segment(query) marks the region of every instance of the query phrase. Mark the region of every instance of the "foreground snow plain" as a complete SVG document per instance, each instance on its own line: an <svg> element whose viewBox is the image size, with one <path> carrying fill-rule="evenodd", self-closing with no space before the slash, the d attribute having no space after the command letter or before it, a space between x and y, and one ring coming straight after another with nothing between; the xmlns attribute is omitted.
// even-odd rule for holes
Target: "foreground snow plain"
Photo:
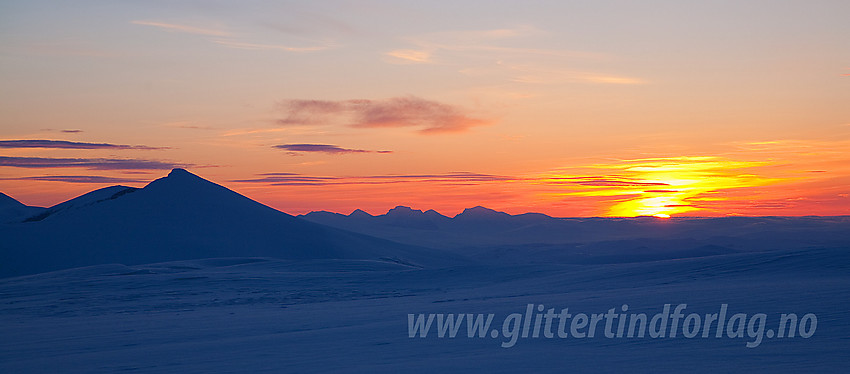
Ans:
<svg viewBox="0 0 850 374"><path fill-rule="evenodd" d="M633 263L589 265L469 265L432 269L368 260L332 260L216 259L135 266L103 265L0 280L0 372L303 372L617 372L840 372L847 368L850 349L850 256L847 248L764 252ZM716 313L721 304L729 304L730 313L766 313L768 329L776 325L780 313L816 314L818 330L809 338L766 339L756 348L745 347L752 338L682 338L605 338L599 330L595 338L520 338L512 348L502 348L505 337L467 338L464 325L456 338L408 337L408 313L495 313L493 328L499 328L507 314L524 313L527 303L596 314L628 303L630 311L657 313L664 304L688 304L687 312Z"/></svg>

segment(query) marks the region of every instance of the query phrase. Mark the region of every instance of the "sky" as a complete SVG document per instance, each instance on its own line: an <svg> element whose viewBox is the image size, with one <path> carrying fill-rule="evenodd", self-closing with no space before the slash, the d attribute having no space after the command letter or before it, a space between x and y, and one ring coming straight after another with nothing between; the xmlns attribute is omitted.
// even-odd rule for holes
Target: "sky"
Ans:
<svg viewBox="0 0 850 374"><path fill-rule="evenodd" d="M850 215L850 2L846 1L367 1L4 1L0 10L0 191L28 205L50 206L92 190L117 184L140 187L178 166L290 214L321 210L348 213L358 208L379 215L398 204L453 215L479 205L514 214L534 211L560 217L607 216Z"/></svg>

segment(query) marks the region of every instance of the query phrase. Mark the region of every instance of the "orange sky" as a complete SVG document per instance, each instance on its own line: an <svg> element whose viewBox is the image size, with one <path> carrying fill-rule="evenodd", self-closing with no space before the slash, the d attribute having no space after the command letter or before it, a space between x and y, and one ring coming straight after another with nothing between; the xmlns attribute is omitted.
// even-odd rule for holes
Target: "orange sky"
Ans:
<svg viewBox="0 0 850 374"><path fill-rule="evenodd" d="M91 190L115 184L141 186L179 166L291 214L325 210L347 213L359 207L377 215L399 204L453 215L476 204L511 213L537 211L556 216L717 215L850 215L850 28L845 20L850 8L846 1L776 2L568 2L462 1L451 4L405 4L385 1L276 4L255 1L229 4L186 2L123 4L82 1L71 4L15 0L0 5L0 141L0 191L31 205L49 206Z"/></svg>

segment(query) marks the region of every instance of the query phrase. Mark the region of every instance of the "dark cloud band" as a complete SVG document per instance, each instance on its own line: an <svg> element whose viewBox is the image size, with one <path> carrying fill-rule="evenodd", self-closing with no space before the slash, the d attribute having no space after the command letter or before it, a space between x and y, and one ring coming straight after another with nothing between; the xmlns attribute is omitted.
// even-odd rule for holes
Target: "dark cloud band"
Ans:
<svg viewBox="0 0 850 374"><path fill-rule="evenodd" d="M95 184L108 184L131 183L142 183L147 182L142 180L127 178L120 178L101 176L90 176L68 175L63 175L61 176L36 176L13 178L3 178L2 180L36 181L46 181L72 183Z"/></svg>
<svg viewBox="0 0 850 374"><path fill-rule="evenodd" d="M91 170L167 170L175 168L184 168L192 165L180 164L156 160L132 159L92 158L56 158L34 157L18 157L0 156L0 167L10 167L40 169L43 168L83 168Z"/></svg>
<svg viewBox="0 0 850 374"><path fill-rule="evenodd" d="M40 148L63 149L111 149L144 150L167 149L163 147L155 147L136 145L125 145L106 143L98 143L78 142L59 140L0 140L0 148Z"/></svg>
<svg viewBox="0 0 850 374"><path fill-rule="evenodd" d="M316 153L335 154L362 153L390 153L393 151L384 151L386 150L377 151L358 149L352 149L340 147L335 145L323 144L284 144L282 145L275 145L274 148L283 149L295 154L304 153Z"/></svg>

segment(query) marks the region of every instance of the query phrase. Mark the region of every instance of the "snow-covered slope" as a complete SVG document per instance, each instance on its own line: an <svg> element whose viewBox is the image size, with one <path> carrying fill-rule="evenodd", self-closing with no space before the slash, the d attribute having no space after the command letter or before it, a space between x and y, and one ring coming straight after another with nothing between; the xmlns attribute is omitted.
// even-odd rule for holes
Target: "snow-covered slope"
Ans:
<svg viewBox="0 0 850 374"><path fill-rule="evenodd" d="M45 209L40 207L34 207L28 206L1 192L0 193L0 224L5 223L17 222L25 219L29 217L40 213Z"/></svg>
<svg viewBox="0 0 850 374"><path fill-rule="evenodd" d="M833 249L745 253L676 260L596 265L473 265L449 268L412 268L384 262L356 260L311 260L297 261L242 259L185 261L134 266L105 265L0 280L0 373L84 372L89 373L141 372L150 373L511 373L845 373L850 342L850 248ZM712 327L709 337L684 337L681 319L676 337L605 337L606 321L599 322L594 338L519 336L512 347L503 349L505 321L515 312L534 330L535 320L525 315L529 303L572 313L601 314L628 304L629 313L659 314L665 304L687 304L686 314L705 316L728 304L727 322L736 313L767 315L762 331L757 324L741 327L742 336L717 335ZM423 313L494 313L492 324L484 337L469 337L466 319L459 327L457 337L439 337L435 320L427 337L409 337L408 315ZM810 337L771 338L768 329L776 331L782 313L817 316L816 331ZM754 330L763 332L762 344L750 349L746 344L755 341Z"/></svg>
<svg viewBox="0 0 850 374"><path fill-rule="evenodd" d="M227 257L267 257L287 259L386 259L403 263L427 265L458 258L384 240L344 231L305 221L273 209L181 169L175 169L166 177L155 180L142 189L131 190L117 186L96 191L50 209L42 219L24 223L0 226L0 233L4 239L0 245L0 276L9 276L106 263L134 264L200 258Z"/></svg>
<svg viewBox="0 0 850 374"><path fill-rule="evenodd" d="M112 200L122 196L122 195L136 191L136 188L124 186L116 185L95 190L90 192L46 209L36 215L32 215L23 221L28 222L33 222L42 220L59 215L67 214L77 209L92 205L108 200Z"/></svg>

